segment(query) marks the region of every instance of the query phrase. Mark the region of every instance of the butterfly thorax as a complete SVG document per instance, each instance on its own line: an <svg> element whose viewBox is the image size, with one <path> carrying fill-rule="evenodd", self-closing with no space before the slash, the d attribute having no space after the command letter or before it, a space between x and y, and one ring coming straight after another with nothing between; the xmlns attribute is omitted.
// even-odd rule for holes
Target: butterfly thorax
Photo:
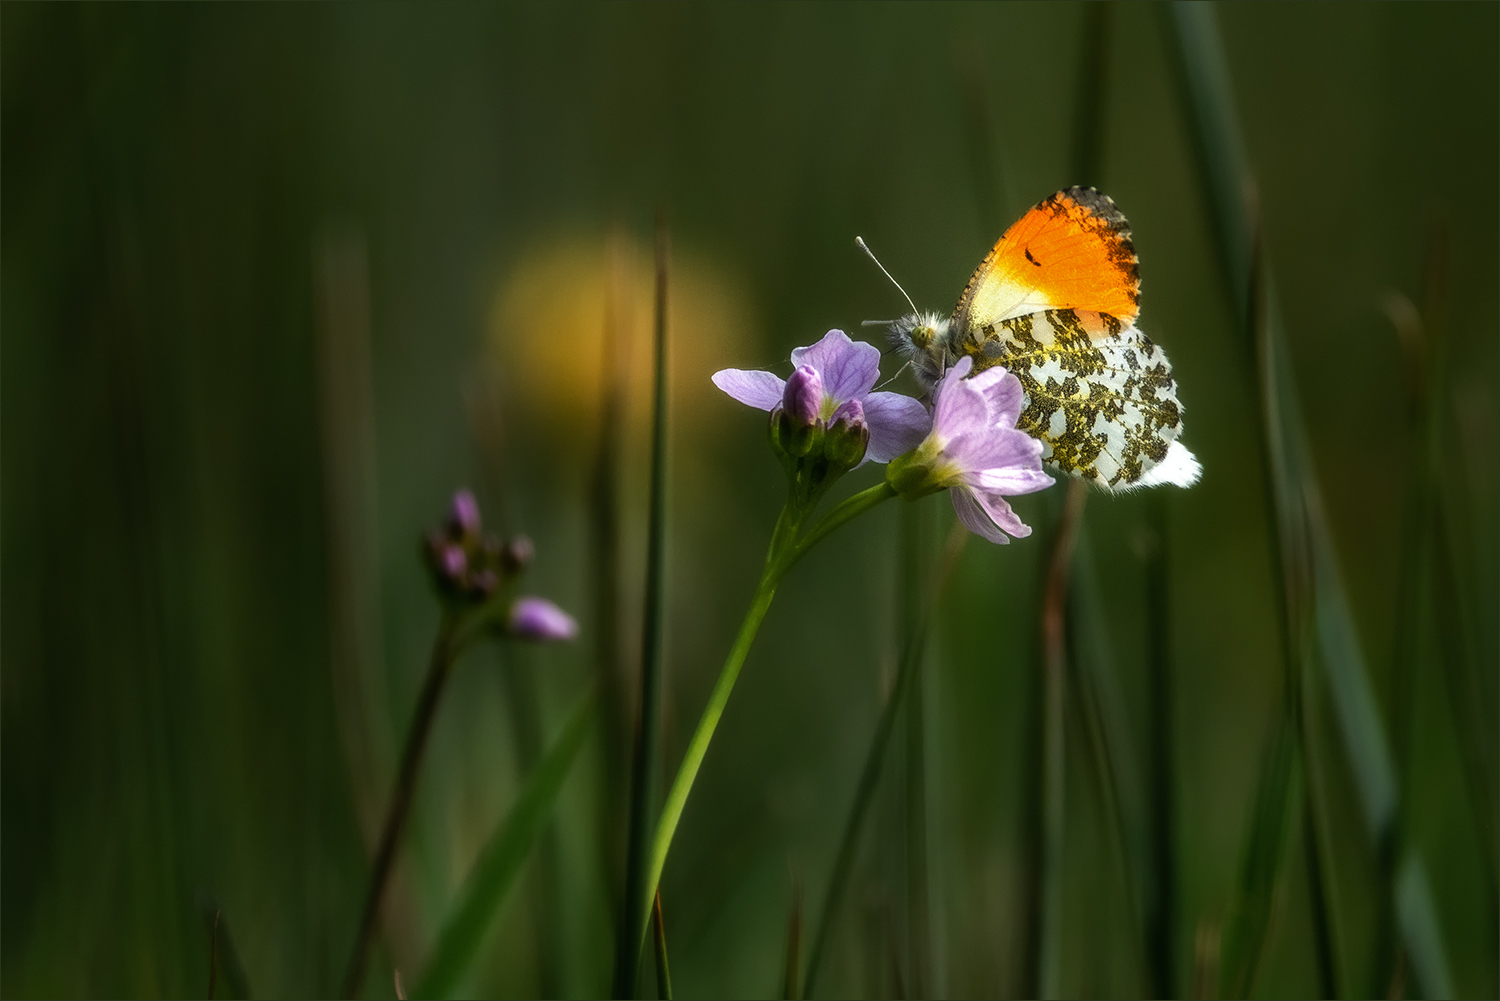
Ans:
<svg viewBox="0 0 1500 1001"><path fill-rule="evenodd" d="M959 357L950 344L951 322L934 312L908 314L892 322L889 328L889 341L908 362L919 384L929 391L942 375Z"/></svg>

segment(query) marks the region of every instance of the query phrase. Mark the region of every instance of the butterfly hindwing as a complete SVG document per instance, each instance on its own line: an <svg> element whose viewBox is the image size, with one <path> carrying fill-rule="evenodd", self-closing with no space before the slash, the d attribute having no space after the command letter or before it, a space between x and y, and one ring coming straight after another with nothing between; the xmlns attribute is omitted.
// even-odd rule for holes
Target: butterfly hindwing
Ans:
<svg viewBox="0 0 1500 1001"><path fill-rule="evenodd" d="M1043 310L1068 308L1112 315L1122 320L1133 320L1138 315L1139 285L1137 261L1128 224L1112 200L1092 188L1074 187L1058 192L1036 205L1006 231L972 276L951 318L956 329L974 329Z"/></svg>
<svg viewBox="0 0 1500 1001"><path fill-rule="evenodd" d="M1001 364L1019 378L1027 398L1017 426L1045 444L1044 460L1065 472L1081 476L1113 491L1143 484L1142 477L1163 460L1182 430L1182 413L1168 361L1161 349L1130 323L1108 314L1071 309L1052 309L1019 316L972 330L957 347L975 359L975 371Z"/></svg>

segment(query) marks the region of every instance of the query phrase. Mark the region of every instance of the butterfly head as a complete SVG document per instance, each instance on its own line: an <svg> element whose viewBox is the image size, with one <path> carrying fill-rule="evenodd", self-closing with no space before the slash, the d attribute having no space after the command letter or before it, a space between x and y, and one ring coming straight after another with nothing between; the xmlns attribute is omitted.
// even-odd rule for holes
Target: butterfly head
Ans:
<svg viewBox="0 0 1500 1001"><path fill-rule="evenodd" d="M955 358L949 358L948 339L950 320L935 313L909 313L889 325L889 337L892 344L903 357L907 358L919 382L926 388L931 388Z"/></svg>

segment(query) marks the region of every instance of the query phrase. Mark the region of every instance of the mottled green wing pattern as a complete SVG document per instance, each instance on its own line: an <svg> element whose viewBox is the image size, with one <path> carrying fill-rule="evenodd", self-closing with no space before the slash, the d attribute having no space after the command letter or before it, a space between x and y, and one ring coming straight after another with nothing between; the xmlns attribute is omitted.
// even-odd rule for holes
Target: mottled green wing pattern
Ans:
<svg viewBox="0 0 1500 1001"><path fill-rule="evenodd" d="M1166 456L1182 429L1182 410L1166 356L1145 334L1109 315L1062 308L1029 314L971 330L957 349L975 359L975 371L1001 364L1019 378L1027 398L1017 426L1045 443L1044 461L1065 472L1081 476L1111 490L1129 489Z"/></svg>

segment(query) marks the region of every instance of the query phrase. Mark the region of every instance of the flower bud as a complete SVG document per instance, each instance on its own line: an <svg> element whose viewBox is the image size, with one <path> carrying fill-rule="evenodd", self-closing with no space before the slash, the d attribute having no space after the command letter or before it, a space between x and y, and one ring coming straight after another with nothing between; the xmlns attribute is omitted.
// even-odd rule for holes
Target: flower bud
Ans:
<svg viewBox="0 0 1500 1001"><path fill-rule="evenodd" d="M802 365L797 368L786 382L783 394L782 408L794 424L806 427L816 423L821 413L824 389L822 377L811 365Z"/></svg>
<svg viewBox="0 0 1500 1001"><path fill-rule="evenodd" d="M843 470L853 469L863 460L868 446L870 434L862 405L858 400L850 400L841 405L833 415L824 439L824 455L833 468Z"/></svg>
<svg viewBox="0 0 1500 1001"><path fill-rule="evenodd" d="M463 538L470 538L478 534L481 526L479 507L473 493L465 488L454 493L450 508L449 525L454 535Z"/></svg>
<svg viewBox="0 0 1500 1001"><path fill-rule="evenodd" d="M537 642L569 640L577 636L578 628L576 621L567 613L550 601L536 597L521 597L511 607L508 622L508 628L511 635L517 638Z"/></svg>
<svg viewBox="0 0 1500 1001"><path fill-rule="evenodd" d="M467 569L467 558L465 552L460 546L450 544L442 547L438 555L438 569L443 576L452 581L457 581L463 576Z"/></svg>
<svg viewBox="0 0 1500 1001"><path fill-rule="evenodd" d="M535 555L535 547L529 537L522 533L513 537L507 542L501 555L502 565L507 575L513 575L519 572L531 563Z"/></svg>

